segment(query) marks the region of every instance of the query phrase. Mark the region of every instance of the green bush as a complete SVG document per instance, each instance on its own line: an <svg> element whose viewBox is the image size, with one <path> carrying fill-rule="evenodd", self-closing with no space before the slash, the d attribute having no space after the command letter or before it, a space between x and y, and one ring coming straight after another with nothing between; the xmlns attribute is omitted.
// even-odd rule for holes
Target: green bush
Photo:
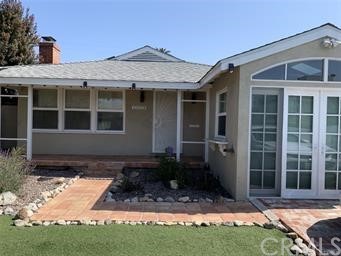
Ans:
<svg viewBox="0 0 341 256"><path fill-rule="evenodd" d="M178 184L180 188L185 186L185 175L184 168L182 164L183 163L178 162L172 157L165 157L167 156L161 158L159 163L158 174L163 183L167 186L169 186L169 181L172 180L177 180Z"/></svg>
<svg viewBox="0 0 341 256"><path fill-rule="evenodd" d="M25 158L23 155L24 152L22 148L16 148L6 152L0 154L0 193L7 191L11 191L14 192L19 190L22 185L24 181L26 176L30 170L29 164L27 163Z"/></svg>

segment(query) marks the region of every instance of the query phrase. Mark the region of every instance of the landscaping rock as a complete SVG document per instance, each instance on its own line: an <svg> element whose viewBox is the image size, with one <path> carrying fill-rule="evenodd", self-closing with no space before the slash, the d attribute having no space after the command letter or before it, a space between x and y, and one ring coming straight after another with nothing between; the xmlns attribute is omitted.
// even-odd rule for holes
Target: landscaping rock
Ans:
<svg viewBox="0 0 341 256"><path fill-rule="evenodd" d="M144 197L140 197L139 200L141 202L149 202L147 201L151 198L145 196Z"/></svg>
<svg viewBox="0 0 341 256"><path fill-rule="evenodd" d="M5 206L14 204L17 199L17 196L11 192L7 191L9 192L4 192L0 194L0 205Z"/></svg>
<svg viewBox="0 0 341 256"><path fill-rule="evenodd" d="M205 221L201 223L201 226L204 227L209 227L210 226L210 222Z"/></svg>
<svg viewBox="0 0 341 256"><path fill-rule="evenodd" d="M298 237L297 233L293 232L288 233L286 234L288 238L291 238L293 240L297 239Z"/></svg>
<svg viewBox="0 0 341 256"><path fill-rule="evenodd" d="M91 221L89 220L81 220L80 223L82 225L90 225Z"/></svg>
<svg viewBox="0 0 341 256"><path fill-rule="evenodd" d="M163 202L164 201L163 198L159 197L155 200L158 202Z"/></svg>
<svg viewBox="0 0 341 256"><path fill-rule="evenodd" d="M59 220L55 223L58 225L62 225L63 226L67 225L66 221L64 220Z"/></svg>
<svg viewBox="0 0 341 256"><path fill-rule="evenodd" d="M174 198L169 196L167 196L164 201L167 202L175 202Z"/></svg>
<svg viewBox="0 0 341 256"><path fill-rule="evenodd" d="M121 180L124 179L125 175L122 173L118 173L116 177L117 180Z"/></svg>
<svg viewBox="0 0 341 256"><path fill-rule="evenodd" d="M52 195L50 191L44 191L46 192L42 192L41 195L42 196L44 201L46 202L49 201Z"/></svg>
<svg viewBox="0 0 341 256"><path fill-rule="evenodd" d="M38 207L35 203L29 203L27 206L28 209L34 212L38 211L39 208Z"/></svg>
<svg viewBox="0 0 341 256"><path fill-rule="evenodd" d="M98 222L97 220L97 225L101 226L105 225L105 224L104 220L99 220Z"/></svg>
<svg viewBox="0 0 341 256"><path fill-rule="evenodd" d="M32 223L27 222L25 225L25 227L32 227L33 226Z"/></svg>
<svg viewBox="0 0 341 256"><path fill-rule="evenodd" d="M294 255L298 255L303 253L303 252L297 245L293 245L290 249L290 250Z"/></svg>
<svg viewBox="0 0 341 256"><path fill-rule="evenodd" d="M139 201L138 197L133 197L133 199L132 197L130 201L133 203L137 203Z"/></svg>
<svg viewBox="0 0 341 256"><path fill-rule="evenodd" d="M238 227L245 225L244 224L244 222L242 221L237 221L239 220L235 221L234 220L234 225Z"/></svg>
<svg viewBox="0 0 341 256"><path fill-rule="evenodd" d="M229 221L228 222L224 222L223 225L224 226L233 227L234 226L234 222L230 221L232 222Z"/></svg>
<svg viewBox="0 0 341 256"><path fill-rule="evenodd" d="M2 209L0 209L0 216L4 214L4 213Z"/></svg>
<svg viewBox="0 0 341 256"><path fill-rule="evenodd" d="M178 202L186 203L191 199L187 196L183 197L178 198Z"/></svg>
<svg viewBox="0 0 341 256"><path fill-rule="evenodd" d="M129 198L127 199L126 200L125 198L124 203L130 203L131 202Z"/></svg>
<svg viewBox="0 0 341 256"><path fill-rule="evenodd" d="M108 219L104 221L105 225L110 225L114 222L110 219Z"/></svg>
<svg viewBox="0 0 341 256"><path fill-rule="evenodd" d="M207 201L203 198L199 198L199 203L205 203Z"/></svg>
<svg viewBox="0 0 341 256"><path fill-rule="evenodd" d="M154 196L150 193L148 193L143 196L148 197L150 198Z"/></svg>
<svg viewBox="0 0 341 256"><path fill-rule="evenodd" d="M18 218L24 220L24 219L28 219L33 215L33 211L27 208L28 207L23 207L23 208L19 210L18 215L17 213Z"/></svg>
<svg viewBox="0 0 341 256"><path fill-rule="evenodd" d="M58 178L55 182L55 184L59 184L57 185L62 184L65 182L65 178L63 177Z"/></svg>
<svg viewBox="0 0 341 256"><path fill-rule="evenodd" d="M19 219L18 219L14 221L14 226L19 227L24 227L27 223L27 221Z"/></svg>
<svg viewBox="0 0 341 256"><path fill-rule="evenodd" d="M49 221L45 221L41 224L44 226L48 226L52 223Z"/></svg>
<svg viewBox="0 0 341 256"><path fill-rule="evenodd" d="M6 207L4 210L4 214L7 215L14 216L15 214L15 213L14 209L10 207Z"/></svg>
<svg viewBox="0 0 341 256"><path fill-rule="evenodd" d="M114 185L112 185L110 189L111 194L112 193L117 193L115 192L119 191L120 188L118 186Z"/></svg>
<svg viewBox="0 0 341 256"><path fill-rule="evenodd" d="M177 180L170 180L169 184L170 182L170 188L174 190L177 190L178 188L178 184Z"/></svg>
<svg viewBox="0 0 341 256"><path fill-rule="evenodd" d="M264 228L268 229L272 229L276 228L277 225L278 224L272 221L270 222L268 222L263 225L264 227Z"/></svg>
<svg viewBox="0 0 341 256"><path fill-rule="evenodd" d="M134 178L138 177L140 175L139 172L135 171L134 171L130 173L129 178L133 179Z"/></svg>
<svg viewBox="0 0 341 256"><path fill-rule="evenodd" d="M204 200L208 203L213 203L213 200L209 198L207 198Z"/></svg>

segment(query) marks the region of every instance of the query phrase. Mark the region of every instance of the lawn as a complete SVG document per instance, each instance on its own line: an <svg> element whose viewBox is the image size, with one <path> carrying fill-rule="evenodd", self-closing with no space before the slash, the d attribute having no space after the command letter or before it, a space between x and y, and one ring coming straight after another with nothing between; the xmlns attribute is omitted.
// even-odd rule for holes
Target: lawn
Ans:
<svg viewBox="0 0 341 256"><path fill-rule="evenodd" d="M116 256L124 255L128 256L141 255L141 256L156 255L160 256L167 255L212 255L216 256L223 255L250 255L254 256L258 255L262 255L260 248L261 241L266 238L271 237L279 240L286 236L277 230L268 230L257 227L213 227L201 228L174 226L170 227L150 226L137 226L121 225L99 226L92 227L86 226L67 226L69 227L58 226L23 228L19 228L11 226L11 219L7 217L0 217L0 254L5 256L10 255L30 255L34 256L65 255L75 256L79 255ZM280 250L279 245L275 243L269 244L266 248L270 251Z"/></svg>

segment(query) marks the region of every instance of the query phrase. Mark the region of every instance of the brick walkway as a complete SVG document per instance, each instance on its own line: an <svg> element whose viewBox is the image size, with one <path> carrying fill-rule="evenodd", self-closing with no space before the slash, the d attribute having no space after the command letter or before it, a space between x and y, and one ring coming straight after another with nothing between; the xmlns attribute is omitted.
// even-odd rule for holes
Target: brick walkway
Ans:
<svg viewBox="0 0 341 256"><path fill-rule="evenodd" d="M340 201L336 200L295 200L273 199L261 199L264 205L269 209L286 225L292 229L307 241L313 240L319 242L319 238L322 238L323 251L331 248L330 242L333 237L337 237L341 239L341 208ZM341 243L337 244L341 247Z"/></svg>
<svg viewBox="0 0 341 256"><path fill-rule="evenodd" d="M80 179L67 189L42 207L31 219L41 221L46 220L50 221L55 220L104 220L108 219L126 221L153 221L176 222L191 222L198 221L219 222L238 221L264 223L268 221L265 216L248 202L240 202L221 204L199 203L145 203L123 203L103 202L107 190L112 180L98 180Z"/></svg>

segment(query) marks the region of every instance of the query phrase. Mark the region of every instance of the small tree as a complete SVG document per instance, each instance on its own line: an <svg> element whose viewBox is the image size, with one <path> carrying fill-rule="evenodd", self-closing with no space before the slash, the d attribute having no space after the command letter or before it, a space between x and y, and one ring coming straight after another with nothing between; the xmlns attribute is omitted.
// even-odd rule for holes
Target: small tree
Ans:
<svg viewBox="0 0 341 256"><path fill-rule="evenodd" d="M157 48L155 49L162 53L169 54L170 54L171 51L165 48Z"/></svg>
<svg viewBox="0 0 341 256"><path fill-rule="evenodd" d="M22 65L35 63L38 58L33 48L39 43L34 15L29 14L29 9L24 9L20 0L2 0L0 3L0 66Z"/></svg>

